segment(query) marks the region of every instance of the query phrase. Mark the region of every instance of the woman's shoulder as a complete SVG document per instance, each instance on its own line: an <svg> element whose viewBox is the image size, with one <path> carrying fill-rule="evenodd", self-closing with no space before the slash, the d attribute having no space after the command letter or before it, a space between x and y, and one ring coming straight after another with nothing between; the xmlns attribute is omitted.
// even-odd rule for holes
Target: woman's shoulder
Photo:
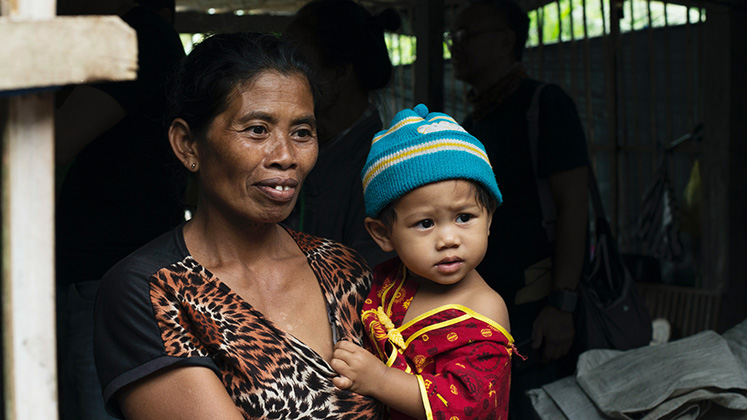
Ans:
<svg viewBox="0 0 747 420"><path fill-rule="evenodd" d="M162 269L185 259L188 255L183 239L180 226L159 236L141 247L110 268L102 279L102 288L107 289L117 290L142 280L147 282L151 276Z"/></svg>
<svg viewBox="0 0 747 420"><path fill-rule="evenodd" d="M368 268L366 262L359 253L352 248L341 243L335 240L321 237L315 235L286 228L286 229L302 251L306 254L308 258L331 260L349 260L364 265Z"/></svg>
<svg viewBox="0 0 747 420"><path fill-rule="evenodd" d="M370 288L371 276L371 270L364 258L354 249L336 241L297 231L291 229L287 230L306 257L310 265L320 279L324 281L347 286L353 284L359 284Z"/></svg>

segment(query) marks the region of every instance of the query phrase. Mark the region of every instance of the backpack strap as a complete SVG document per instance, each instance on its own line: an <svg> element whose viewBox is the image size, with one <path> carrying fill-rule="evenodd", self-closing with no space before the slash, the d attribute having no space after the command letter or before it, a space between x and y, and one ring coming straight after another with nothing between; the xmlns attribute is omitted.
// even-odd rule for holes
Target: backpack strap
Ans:
<svg viewBox="0 0 747 420"><path fill-rule="evenodd" d="M542 225L545 229L548 242L553 243L555 236L555 230L557 215L548 179L546 178L540 178L538 171L538 148L539 126L539 100L541 92L547 84L540 84L534 91L527 113L528 129L528 134L530 145L531 158L534 171L533 171L538 193L542 214Z"/></svg>

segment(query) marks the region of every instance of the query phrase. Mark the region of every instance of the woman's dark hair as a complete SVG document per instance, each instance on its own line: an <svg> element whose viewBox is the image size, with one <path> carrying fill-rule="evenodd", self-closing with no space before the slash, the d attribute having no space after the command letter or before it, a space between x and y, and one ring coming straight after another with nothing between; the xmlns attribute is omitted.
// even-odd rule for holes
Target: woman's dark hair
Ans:
<svg viewBox="0 0 747 420"><path fill-rule="evenodd" d="M472 0L472 3L477 3L488 4L498 11L504 17L507 24L515 36L515 43L513 52L515 59L521 61L527 40L530 24L530 20L527 14L517 2L513 0Z"/></svg>
<svg viewBox="0 0 747 420"><path fill-rule="evenodd" d="M489 216L493 214L499 204L496 199L483 184L478 183L474 181L468 180L470 184L472 192L475 194L475 199L479 207L486 210ZM395 207L397 200L393 200L384 207L376 218L378 220L390 231L396 220L396 212Z"/></svg>
<svg viewBox="0 0 747 420"><path fill-rule="evenodd" d="M385 87L391 78L392 66L384 39L384 30L394 31L399 28L401 21L399 15L392 9L386 9L377 15L373 15L360 5L350 0L314 0L303 6L296 15L296 19L304 22L304 26L312 30L313 41L324 65L352 64L362 86L369 91Z"/></svg>
<svg viewBox="0 0 747 420"><path fill-rule="evenodd" d="M232 93L237 86L251 81L264 72L274 71L284 75L300 74L308 79L315 103L318 96L310 67L295 47L273 35L256 33L242 32L243 33L214 34L195 45L190 54L183 59L178 66L170 86L168 124L176 118L184 119L194 133L204 134L213 120L227 108Z"/></svg>

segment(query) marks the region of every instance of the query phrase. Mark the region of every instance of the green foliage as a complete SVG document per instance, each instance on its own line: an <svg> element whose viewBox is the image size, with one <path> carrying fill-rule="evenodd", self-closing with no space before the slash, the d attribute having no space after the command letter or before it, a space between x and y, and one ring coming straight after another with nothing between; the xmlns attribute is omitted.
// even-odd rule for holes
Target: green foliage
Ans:
<svg viewBox="0 0 747 420"><path fill-rule="evenodd" d="M385 33L385 42L389 52L390 58L394 66L411 64L415 61L416 55L416 38L412 36L404 35L393 33Z"/></svg>
<svg viewBox="0 0 747 420"><path fill-rule="evenodd" d="M584 7L586 12L586 29L588 38L597 37L609 32L610 12L610 0L560 0L529 12L530 22L530 31L527 46L532 47L539 44L539 27L541 27L542 43L547 44L584 38ZM660 1L636 0L625 0L622 7L622 17L619 22L621 31L624 32L651 27L682 25L688 22L695 23L705 20L705 10L672 4L666 4Z"/></svg>

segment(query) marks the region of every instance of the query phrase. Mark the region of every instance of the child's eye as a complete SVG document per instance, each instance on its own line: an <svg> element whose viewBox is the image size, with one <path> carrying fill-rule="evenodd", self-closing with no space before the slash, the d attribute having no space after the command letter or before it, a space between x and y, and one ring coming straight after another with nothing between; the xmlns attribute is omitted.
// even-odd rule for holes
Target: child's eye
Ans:
<svg viewBox="0 0 747 420"><path fill-rule="evenodd" d="M473 215L469 214L460 214L457 218L457 222L464 223L469 222L473 217Z"/></svg>
<svg viewBox="0 0 747 420"><path fill-rule="evenodd" d="M420 228L427 229L433 226L434 224L432 220L430 219L425 219L420 221L415 225Z"/></svg>

